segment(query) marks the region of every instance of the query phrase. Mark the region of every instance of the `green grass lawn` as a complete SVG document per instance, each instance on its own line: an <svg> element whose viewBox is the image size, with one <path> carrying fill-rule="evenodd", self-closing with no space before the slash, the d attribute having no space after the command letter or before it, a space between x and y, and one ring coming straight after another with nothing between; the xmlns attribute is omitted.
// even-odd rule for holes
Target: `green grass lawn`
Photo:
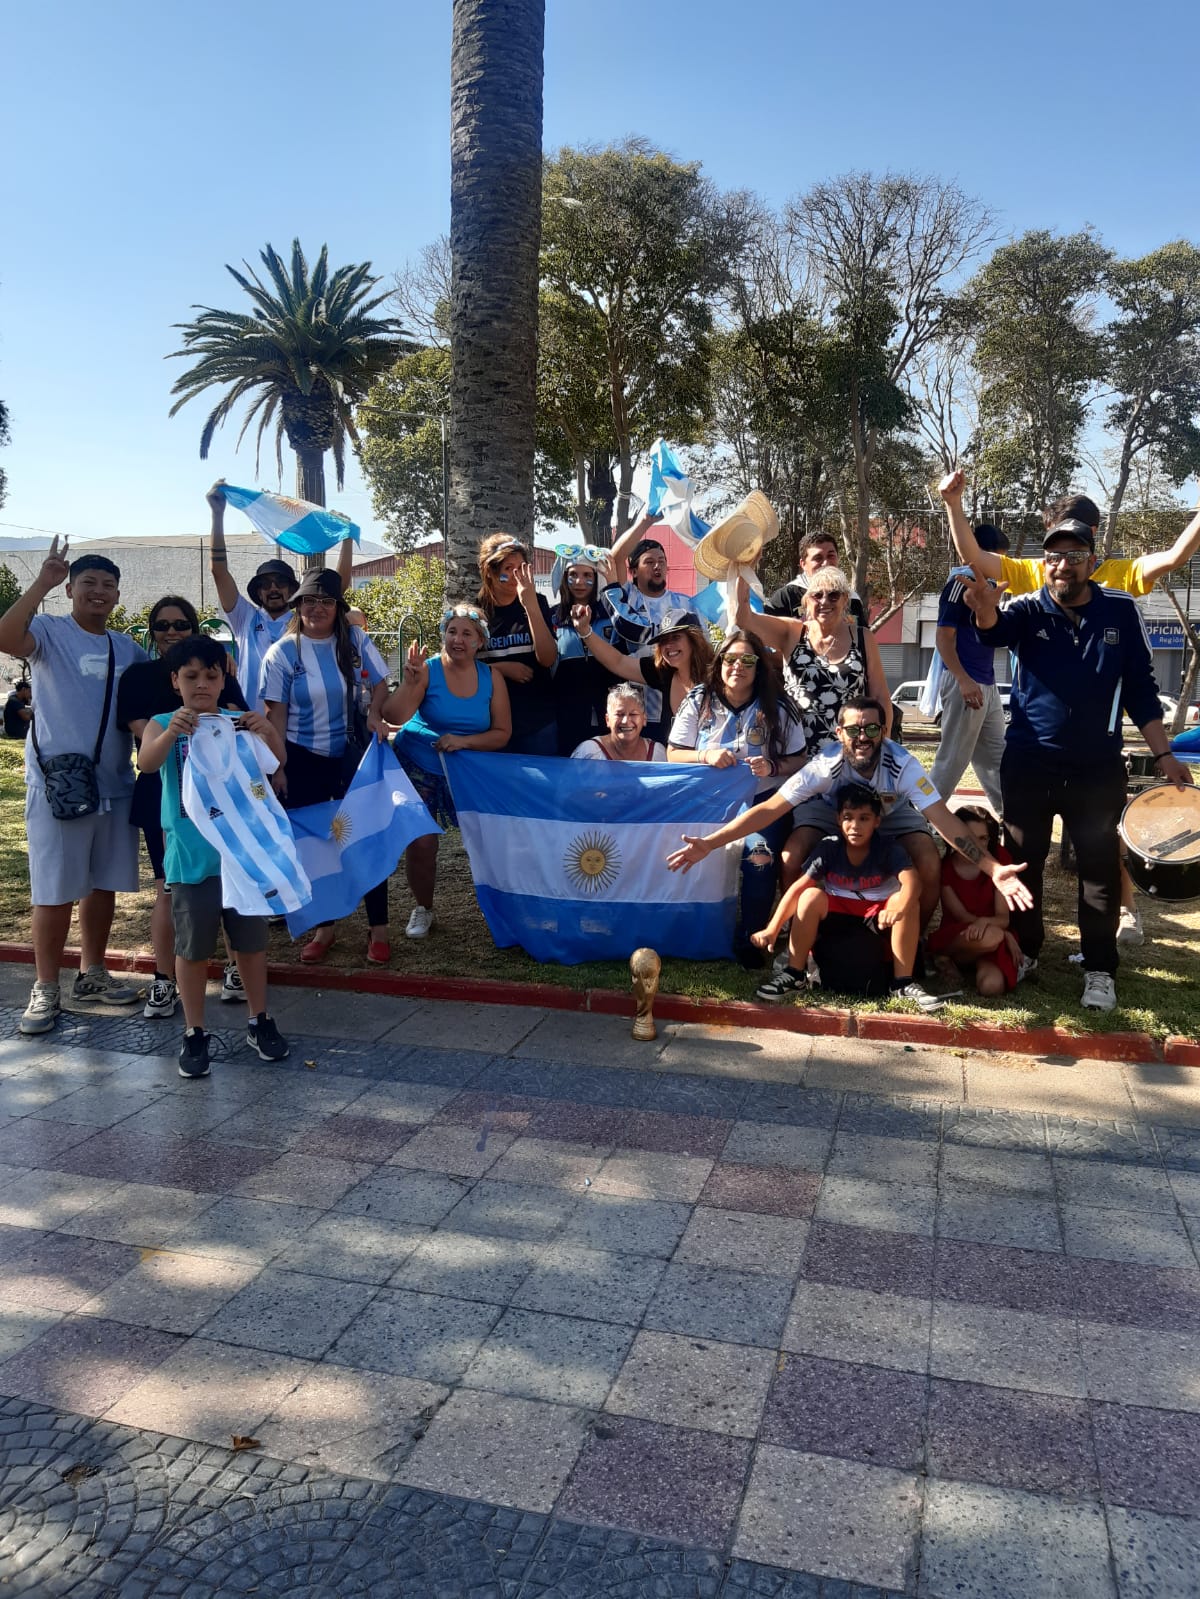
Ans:
<svg viewBox="0 0 1200 1599"><path fill-rule="evenodd" d="M1074 926L1075 884L1052 864L1047 872L1047 920L1051 931L1041 964L1041 980L1004 999L952 1005L941 1013L947 1021L983 1020L1020 1030L1054 1023L1079 1032L1136 1029L1161 1037L1169 1033L1198 1034L1200 1027L1194 971L1200 922L1200 906L1171 907L1140 898L1146 933L1145 946L1124 951L1118 980L1119 1008L1107 1017L1080 1011L1081 974L1066 958L1078 945ZM402 934L412 903L401 870L392 881L393 970L407 973L488 978L501 981L549 983L573 989L598 988L629 990L628 966L622 961L593 962L571 967L537 963L519 950L496 949L476 904L468 863L456 832L443 838L433 934L424 942L409 942ZM29 940L29 909L20 746L0 739L0 924L8 941ZM694 962L664 960L662 991L700 998L749 1000L762 977L728 962ZM141 892L118 897L112 947L149 954L150 876L143 857ZM361 912L340 925L329 964L346 969L365 968L366 924ZM294 961L298 952L284 930L272 930L271 959ZM936 745L918 744L915 752L931 764ZM828 1002L858 1009L879 1008L830 996ZM889 1002L883 1009L909 1009Z"/></svg>

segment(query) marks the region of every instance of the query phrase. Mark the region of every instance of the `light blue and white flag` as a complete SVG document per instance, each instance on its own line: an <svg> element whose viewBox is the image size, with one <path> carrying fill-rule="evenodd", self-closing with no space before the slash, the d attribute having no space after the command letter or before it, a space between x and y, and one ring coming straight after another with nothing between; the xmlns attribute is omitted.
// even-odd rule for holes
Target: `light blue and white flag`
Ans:
<svg viewBox="0 0 1200 1599"><path fill-rule="evenodd" d="M221 488L227 503L243 511L266 542L298 554L319 554L347 539L359 542L361 529L342 513L294 498L267 491L239 488L224 483Z"/></svg>
<svg viewBox="0 0 1200 1599"><path fill-rule="evenodd" d="M647 461L635 476L634 488L645 501L645 509L670 526L689 547L693 548L711 527L692 510L693 485L670 446L660 436L648 452Z"/></svg>
<svg viewBox="0 0 1200 1599"><path fill-rule="evenodd" d="M408 845L417 837L440 832L400 766L391 748L372 738L344 798L288 812L300 862L312 886L312 901L287 917L288 929L295 937L324 922L335 921L353 912L367 890L390 877Z"/></svg>
<svg viewBox="0 0 1200 1599"><path fill-rule="evenodd" d="M527 758L513 755L457 752L444 759L481 909L497 946L519 945L538 961L576 964L585 960L623 958L645 944L662 954L694 959L724 958L731 954L742 844L715 851L687 874L669 872L666 861L685 833L705 833L737 815L752 799L757 783L745 765L722 769L701 766Z"/></svg>

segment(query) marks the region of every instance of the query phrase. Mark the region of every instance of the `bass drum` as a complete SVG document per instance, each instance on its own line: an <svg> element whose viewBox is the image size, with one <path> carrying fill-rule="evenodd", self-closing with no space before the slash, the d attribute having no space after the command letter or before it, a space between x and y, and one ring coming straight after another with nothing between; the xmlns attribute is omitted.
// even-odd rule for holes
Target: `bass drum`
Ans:
<svg viewBox="0 0 1200 1599"><path fill-rule="evenodd" d="M1171 903L1200 899L1200 791L1194 787L1179 789L1172 784L1157 784L1134 796L1124 808L1119 831L1127 849L1126 866L1134 883L1147 894Z"/></svg>

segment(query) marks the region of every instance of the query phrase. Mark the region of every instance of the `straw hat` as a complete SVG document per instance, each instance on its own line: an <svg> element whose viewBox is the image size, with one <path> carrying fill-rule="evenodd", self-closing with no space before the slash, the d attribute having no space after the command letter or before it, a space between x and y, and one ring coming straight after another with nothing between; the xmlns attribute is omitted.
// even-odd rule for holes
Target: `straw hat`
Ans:
<svg viewBox="0 0 1200 1599"><path fill-rule="evenodd" d="M720 581L730 575L731 569L753 563L766 545L779 534L778 518L767 498L760 491L753 491L727 516L711 528L694 549L694 566L701 575Z"/></svg>

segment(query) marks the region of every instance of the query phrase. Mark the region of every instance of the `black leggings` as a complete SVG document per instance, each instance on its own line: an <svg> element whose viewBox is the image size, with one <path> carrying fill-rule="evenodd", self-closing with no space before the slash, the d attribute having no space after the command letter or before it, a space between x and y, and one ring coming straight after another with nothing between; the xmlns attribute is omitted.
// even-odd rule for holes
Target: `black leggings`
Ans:
<svg viewBox="0 0 1200 1599"><path fill-rule="evenodd" d="M287 811L306 806L341 799L349 784L343 777L340 757L320 756L287 740L285 774L287 782L287 798L282 803ZM386 926L388 922L388 879L366 892L362 901L370 926ZM333 923L321 923L321 927L332 927Z"/></svg>

